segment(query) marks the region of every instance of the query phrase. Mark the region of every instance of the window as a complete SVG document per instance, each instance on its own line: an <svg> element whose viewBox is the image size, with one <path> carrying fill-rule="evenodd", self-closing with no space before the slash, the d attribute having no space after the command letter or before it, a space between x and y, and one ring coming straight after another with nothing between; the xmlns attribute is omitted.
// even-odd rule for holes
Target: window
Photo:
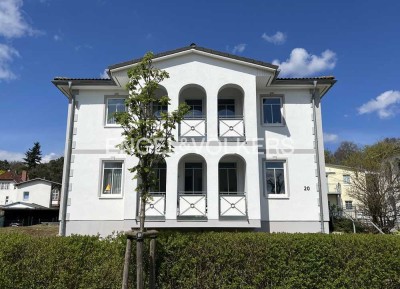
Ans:
<svg viewBox="0 0 400 289"><path fill-rule="evenodd" d="M236 163L220 163L219 166L219 191L225 193L237 193L237 168Z"/></svg>
<svg viewBox="0 0 400 289"><path fill-rule="evenodd" d="M153 169L155 170L156 178L156 184L151 188L151 192L158 193L156 192L161 192L165 193L166 191L166 164L164 163L160 163Z"/></svg>
<svg viewBox="0 0 400 289"><path fill-rule="evenodd" d="M285 162L281 161L269 161L265 162L265 181L266 189L268 194L285 194Z"/></svg>
<svg viewBox="0 0 400 289"><path fill-rule="evenodd" d="M9 188L9 183L7 182L1 182L0 185L0 190L8 190Z"/></svg>
<svg viewBox="0 0 400 289"><path fill-rule="evenodd" d="M107 105L106 120L106 124L116 124L115 113L122 112L124 112L126 108L125 105L125 99L123 98L118 98L120 99L114 98L109 98L111 99L107 99Z"/></svg>
<svg viewBox="0 0 400 289"><path fill-rule="evenodd" d="M186 100L186 104L189 106L189 111L186 115L186 117L193 118L199 117L203 117L203 110L202 101L201 99L199 100Z"/></svg>
<svg viewBox="0 0 400 289"><path fill-rule="evenodd" d="M5 200L5 204L8 204L9 202L9 196L6 196Z"/></svg>
<svg viewBox="0 0 400 289"><path fill-rule="evenodd" d="M351 180L351 179L350 175L343 175L343 183L346 184L350 184Z"/></svg>
<svg viewBox="0 0 400 289"><path fill-rule="evenodd" d="M154 102L153 105L153 112L154 116L159 117L157 118L161 117L161 113L167 113L168 111L168 106L166 105L162 105L158 102Z"/></svg>
<svg viewBox="0 0 400 289"><path fill-rule="evenodd" d="M235 101L232 99L219 99L218 102L218 116L221 118L227 118L234 117L235 115Z"/></svg>
<svg viewBox="0 0 400 289"><path fill-rule="evenodd" d="M28 201L29 199L29 192L23 192L23 199L24 201Z"/></svg>
<svg viewBox="0 0 400 289"><path fill-rule="evenodd" d="M263 119L263 123L266 124L283 124L282 117L281 109L282 105L282 98L280 97L267 97L269 98L264 98L262 99Z"/></svg>
<svg viewBox="0 0 400 289"><path fill-rule="evenodd" d="M102 194L109 195L114 195L121 194L122 192L122 162L114 162L106 161L108 162L103 162L103 171Z"/></svg>
<svg viewBox="0 0 400 289"><path fill-rule="evenodd" d="M352 210L353 208L353 202L351 201L345 201L345 208L348 210Z"/></svg>
<svg viewBox="0 0 400 289"><path fill-rule="evenodd" d="M186 163L185 166L185 184L184 182L185 193L195 193L202 192L203 188L203 167L202 163Z"/></svg>
<svg viewBox="0 0 400 289"><path fill-rule="evenodd" d="M60 190L58 188L55 188L51 191L52 201L59 201Z"/></svg>

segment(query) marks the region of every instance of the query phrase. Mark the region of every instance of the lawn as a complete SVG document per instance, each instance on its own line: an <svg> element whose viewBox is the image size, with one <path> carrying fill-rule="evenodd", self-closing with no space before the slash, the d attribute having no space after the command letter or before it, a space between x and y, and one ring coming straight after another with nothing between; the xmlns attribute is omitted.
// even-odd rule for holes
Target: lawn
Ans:
<svg viewBox="0 0 400 289"><path fill-rule="evenodd" d="M0 227L0 234L11 233L20 233L29 235L34 236L54 236L58 235L58 226L50 225L36 225L32 226L12 227Z"/></svg>

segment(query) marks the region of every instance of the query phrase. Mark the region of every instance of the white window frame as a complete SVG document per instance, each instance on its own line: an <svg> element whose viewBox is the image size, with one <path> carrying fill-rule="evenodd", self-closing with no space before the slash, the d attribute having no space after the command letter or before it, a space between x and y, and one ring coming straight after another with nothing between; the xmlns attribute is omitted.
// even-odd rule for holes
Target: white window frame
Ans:
<svg viewBox="0 0 400 289"><path fill-rule="evenodd" d="M99 198L102 199L121 199L123 196L124 191L125 175L125 164L124 160L120 159L101 159L100 162L100 170L99 191ZM122 164L121 168L122 172L121 177L121 190L120 194L104 194L103 191L104 171L104 164L107 163L115 163L117 162Z"/></svg>
<svg viewBox="0 0 400 289"><path fill-rule="evenodd" d="M349 200L346 200L345 203L345 209L348 210L353 210L354 208L353 201ZM347 204L351 204L350 205L348 208Z"/></svg>
<svg viewBox="0 0 400 289"><path fill-rule="evenodd" d="M289 187L288 166L288 160L286 159L263 159L262 162L263 168L262 170L263 174L262 179L263 177L264 195L265 197L269 199L288 199L290 195L289 192ZM270 194L267 192L266 173L267 168L266 167L266 163L269 162L276 162L283 163L284 174L285 188L285 193L283 194Z"/></svg>
<svg viewBox="0 0 400 289"><path fill-rule="evenodd" d="M343 174L343 183L346 185L350 185L351 183L351 178L350 174Z"/></svg>
<svg viewBox="0 0 400 289"><path fill-rule="evenodd" d="M105 105L104 122L104 126L107 127L121 127L120 124L116 123L108 123L108 104L109 100L113 100L118 99L126 101L126 97L122 96L115 96L109 97L111 96L106 96L105 99Z"/></svg>
<svg viewBox="0 0 400 289"><path fill-rule="evenodd" d="M285 126L284 119L284 96L282 95L267 95L263 94L265 95L261 95L260 107L261 111L261 125L264 126L273 126L278 127ZM278 99L280 100L280 104L281 122L279 123L268 123L264 122L264 103L263 105L264 99Z"/></svg>
<svg viewBox="0 0 400 289"><path fill-rule="evenodd" d="M51 191L51 197L52 201L59 201L60 199L60 190L57 188L53 188Z"/></svg>
<svg viewBox="0 0 400 289"><path fill-rule="evenodd" d="M9 190L10 188L10 183L8 182L0 182L0 190Z"/></svg>

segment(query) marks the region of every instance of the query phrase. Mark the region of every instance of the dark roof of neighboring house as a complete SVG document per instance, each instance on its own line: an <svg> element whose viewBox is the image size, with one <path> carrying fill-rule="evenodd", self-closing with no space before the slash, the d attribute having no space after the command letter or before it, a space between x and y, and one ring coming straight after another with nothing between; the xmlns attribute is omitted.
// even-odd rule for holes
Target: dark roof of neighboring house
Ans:
<svg viewBox="0 0 400 289"><path fill-rule="evenodd" d="M23 182L22 181L21 176L20 176L13 172L9 171L6 172L0 175L0 180L4 180L15 181L17 183Z"/></svg>
<svg viewBox="0 0 400 289"><path fill-rule="evenodd" d="M3 210L55 210L54 208L50 208L33 203L19 202L15 202L13 203L1 206L0 207ZM27 206L27 208L15 208L14 206L19 204Z"/></svg>
<svg viewBox="0 0 400 289"><path fill-rule="evenodd" d="M31 182L37 181L41 181L53 184L60 185L61 187L61 184L56 182L50 181L45 179L39 178L34 178L36 179L32 179L22 182L22 181L17 184L18 186L21 185Z"/></svg>
<svg viewBox="0 0 400 289"><path fill-rule="evenodd" d="M274 69L278 69L278 66L273 64L253 59L223 52L202 47L197 46L196 44L192 43L191 45L184 47L160 53L154 54L153 60L154 59L186 51L191 50L195 50L204 52L228 58L245 62L262 66ZM108 69L113 69L133 64L140 62L143 58L137 58L132 60L123 62L109 66Z"/></svg>

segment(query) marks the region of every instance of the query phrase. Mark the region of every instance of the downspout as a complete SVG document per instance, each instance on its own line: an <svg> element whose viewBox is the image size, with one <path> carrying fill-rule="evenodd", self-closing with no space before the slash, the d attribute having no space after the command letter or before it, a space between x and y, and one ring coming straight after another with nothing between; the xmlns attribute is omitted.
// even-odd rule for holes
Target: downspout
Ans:
<svg viewBox="0 0 400 289"><path fill-rule="evenodd" d="M313 82L312 102L313 112L314 129L315 143L316 157L317 167L318 183L319 199L320 215L320 219L321 233L325 233L324 215L323 202L322 192L321 177L320 163L319 152L318 132L317 125L316 111L315 100L315 94L316 90L317 82L315 79Z"/></svg>
<svg viewBox="0 0 400 289"><path fill-rule="evenodd" d="M62 182L62 198L60 206L60 225L59 236L66 236L66 223L68 196L69 188L70 168L72 149L73 134L73 130L75 110L75 96L71 90L72 84L71 80L68 82L69 94L69 103L68 116L66 137L67 137L66 145L64 155L63 177Z"/></svg>

